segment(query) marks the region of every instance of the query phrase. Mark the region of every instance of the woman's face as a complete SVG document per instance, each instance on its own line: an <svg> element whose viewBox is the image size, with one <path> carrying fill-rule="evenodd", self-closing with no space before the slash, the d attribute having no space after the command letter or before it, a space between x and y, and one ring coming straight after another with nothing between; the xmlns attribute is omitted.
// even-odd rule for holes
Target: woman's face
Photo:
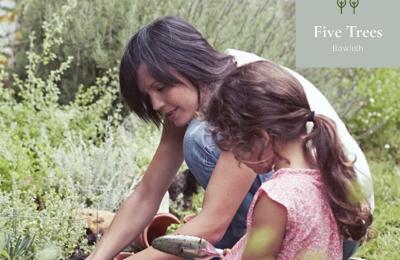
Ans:
<svg viewBox="0 0 400 260"><path fill-rule="evenodd" d="M141 92L149 96L154 110L160 112L171 122L178 127L184 126L190 122L199 106L198 101L198 92L192 84L178 73L173 71L171 73L181 82L172 86L168 86L154 79L148 70L146 65L143 64L139 66L137 73L138 85Z"/></svg>

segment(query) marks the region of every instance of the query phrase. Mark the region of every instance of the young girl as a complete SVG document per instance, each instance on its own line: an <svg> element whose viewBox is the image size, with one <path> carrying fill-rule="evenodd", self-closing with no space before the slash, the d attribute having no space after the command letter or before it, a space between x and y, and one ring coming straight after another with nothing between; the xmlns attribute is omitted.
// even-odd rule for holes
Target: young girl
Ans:
<svg viewBox="0 0 400 260"><path fill-rule="evenodd" d="M261 59L257 56L237 51L231 51L227 54L215 50L194 27L179 17L163 17L141 28L128 42L120 64L120 81L121 93L131 110L144 120L162 126L163 130L157 150L140 183L119 209L107 233L102 237L95 250L88 258L96 260L110 259L140 234L156 213L162 198L184 159L198 183L206 189L202 209L197 216L179 228L177 233L200 236L221 248L231 248L246 232L246 216L253 197L264 178L260 175L256 177L250 168L239 167L236 160L231 152L220 151L213 141L207 122L199 120L196 113L206 107L211 94L238 65ZM333 118L341 130L340 139L346 144L350 154L357 154L357 165L368 173L366 179L370 180L368 165L362 152L324 96L308 81L298 75L304 89L310 93L309 100L317 112L326 114ZM147 248L129 259L177 259L152 248ZM369 182L362 187L371 190ZM373 200L372 191L369 196Z"/></svg>
<svg viewBox="0 0 400 260"><path fill-rule="evenodd" d="M342 259L342 239L358 240L364 236L372 220L369 208L364 206L365 200L359 188L353 163L347 159L337 134L335 124L332 120L311 110L302 86L291 74L279 66L267 61L259 61L239 68L229 76L211 99L209 105L206 117L212 128L214 139L222 151L231 151L244 168L248 167L258 173L274 170L273 176L259 188L250 207L247 219L248 234L241 239L225 259Z"/></svg>

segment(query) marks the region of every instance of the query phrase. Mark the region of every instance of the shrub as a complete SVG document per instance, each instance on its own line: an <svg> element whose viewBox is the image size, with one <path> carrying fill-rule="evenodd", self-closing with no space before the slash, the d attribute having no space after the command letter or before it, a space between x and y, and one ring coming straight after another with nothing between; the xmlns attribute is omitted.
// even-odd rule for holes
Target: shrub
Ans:
<svg viewBox="0 0 400 260"><path fill-rule="evenodd" d="M150 126L141 128L137 118L130 118L119 128L121 106L118 102L116 72L115 68L108 70L90 87L81 86L77 96L67 105L63 105L59 102L60 96L59 85L70 66L72 58L67 58L57 65L53 62L60 58L52 50L63 43L61 32L74 7L74 3L70 1L42 25L44 35L40 51L35 48L37 41L33 34L30 38L30 49L27 53L26 78L21 78L15 74L10 74L0 67L0 214L0 242L6 237L5 245L0 245L0 253L16 255L16 251L10 248L32 241L32 247L25 247L16 259L67 259L76 250L89 251L83 222L75 214L76 209L92 206L100 206L112 210L116 208L120 202L132 189L141 176L141 172L151 156L146 149L153 151L156 139L152 135L158 130Z"/></svg>
<svg viewBox="0 0 400 260"><path fill-rule="evenodd" d="M57 256L67 260L70 254L76 249L78 245L87 250L88 246L85 240L84 224L75 216L75 211L79 206L78 199L79 195L70 191L66 188L60 189L49 189L42 195L40 199L44 205L39 205L37 200L37 195L31 191L21 191L17 184L13 184L13 191L10 193L0 192L0 211L2 214L0 221L1 230L11 240L10 244L17 245L18 240L30 240L32 247L27 251L23 252L17 257L10 259L33 259L35 254L47 248L50 243L57 248Z"/></svg>
<svg viewBox="0 0 400 260"><path fill-rule="evenodd" d="M8 75L2 68L0 74L0 95L1 105L0 118L1 140L0 167L5 173L0 180L1 187L10 191L10 176L14 175L17 181L25 181L27 187L36 182L41 182L46 175L44 171L53 166L50 155L55 147L64 145L67 135L81 136L86 140L96 143L103 141L106 124L115 125L120 119L119 112L122 106L117 104L112 110L112 106L118 98L117 93L115 70L110 70L97 80L96 85L86 88L82 87L82 91L78 93L77 98L67 106L59 105L60 92L58 86L65 71L70 67L71 57L61 63L58 67L54 67L44 76L40 76L36 73L44 68L51 67L51 63L58 57L52 52L52 48L59 46L62 42L60 31L65 24L61 17L67 20L74 5L63 6L61 13L55 14L53 18L43 24L43 29L45 34L42 45L44 49L39 53L33 51L35 44L34 33L30 40L31 49L27 52L28 62L26 69L27 78L21 79L16 74ZM103 120L109 115L110 120Z"/></svg>
<svg viewBox="0 0 400 260"><path fill-rule="evenodd" d="M400 106L398 101L400 98L400 92L398 88L398 83L400 80L400 70L396 69L378 69L370 74L365 74L357 83L357 87L355 91L357 98L358 105L353 107L348 118L348 126L366 151L373 152L375 157L388 160L400 161L400 155L398 152L400 148L400 141L396 134L400 129Z"/></svg>
<svg viewBox="0 0 400 260"><path fill-rule="evenodd" d="M57 174L63 181L61 186L67 186L75 190L80 194L79 202L87 207L89 206L111 211L117 210L120 204L134 188L141 178L141 174L146 168L149 163L157 144L156 139L152 135L159 130L146 128L143 123L137 117L131 116L125 119L125 123L115 130L109 130L103 143L99 145L85 142L82 138L75 140L71 137L67 138L65 146L55 150L52 156L56 166Z"/></svg>
<svg viewBox="0 0 400 260"><path fill-rule="evenodd" d="M106 71L117 66L123 51L124 46L132 34L144 25L159 17L167 15L180 15L196 26L215 47L221 50L228 48L238 48L254 52L282 63L294 65L294 57L293 53L295 40L294 9L294 1L229 1L198 0L136 1L124 0L118 1L96 0L78 1L72 13L72 19L66 20L62 32L63 43L53 50L57 57L52 61L54 66L64 61L66 57L74 56L70 70L66 72L63 80L60 84L61 94L61 101L65 104L72 100L80 84L91 85ZM18 14L22 39L18 42L16 52L16 69L22 78L26 76L25 66L28 62L24 54L29 49L28 36L34 31L40 42L45 36L45 32L41 25L62 9L63 1L28 0L18 2ZM51 67L37 71L38 75L47 75ZM43 45L37 45L36 49L42 49ZM285 28L284 32L279 28Z"/></svg>

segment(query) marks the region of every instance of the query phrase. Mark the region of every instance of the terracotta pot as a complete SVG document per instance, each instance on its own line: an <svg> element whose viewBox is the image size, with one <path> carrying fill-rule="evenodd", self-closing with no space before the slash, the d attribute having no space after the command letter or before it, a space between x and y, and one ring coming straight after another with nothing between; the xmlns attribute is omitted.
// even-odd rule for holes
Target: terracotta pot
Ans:
<svg viewBox="0 0 400 260"><path fill-rule="evenodd" d="M133 255L135 253L129 252L120 252L118 255L113 258L113 260L120 260L125 259Z"/></svg>
<svg viewBox="0 0 400 260"><path fill-rule="evenodd" d="M167 228L172 224L179 224L180 222L178 218L173 215L169 213L157 213L154 217L152 221L144 230L140 235L134 242L134 244L142 248L143 249L149 247L150 247L152 241L156 238L161 236L166 235Z"/></svg>

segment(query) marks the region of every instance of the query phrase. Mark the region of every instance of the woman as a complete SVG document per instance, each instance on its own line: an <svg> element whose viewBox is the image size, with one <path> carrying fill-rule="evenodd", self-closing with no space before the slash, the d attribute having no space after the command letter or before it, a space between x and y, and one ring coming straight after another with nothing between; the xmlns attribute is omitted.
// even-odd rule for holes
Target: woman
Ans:
<svg viewBox="0 0 400 260"><path fill-rule="evenodd" d="M230 152L221 152L214 143L206 122L198 119L197 114L205 107L213 90L221 84L225 76L232 72L239 63L261 59L254 55L234 51L236 57L216 51L192 25L177 17L164 17L142 28L130 39L123 56L120 67L120 79L121 93L131 109L144 120L163 126L161 140L153 158L141 182L120 208L109 230L100 241L95 251L90 255L88 259L110 259L132 241L152 219L156 212L161 200L183 160L183 158L197 180L206 190L202 210L197 216L177 230L178 233L200 236L221 248L227 248L235 244L246 231L246 215L254 194L264 179L265 175L256 176L250 168L238 166L238 162ZM316 105L322 108L314 108L317 112L332 115L334 120L344 129L341 138L351 143L349 151L357 154L357 162L369 171L363 155L326 99L308 81L298 80L315 95L315 100L310 102L311 106ZM174 257L149 248L135 255L129 259L176 259Z"/></svg>

